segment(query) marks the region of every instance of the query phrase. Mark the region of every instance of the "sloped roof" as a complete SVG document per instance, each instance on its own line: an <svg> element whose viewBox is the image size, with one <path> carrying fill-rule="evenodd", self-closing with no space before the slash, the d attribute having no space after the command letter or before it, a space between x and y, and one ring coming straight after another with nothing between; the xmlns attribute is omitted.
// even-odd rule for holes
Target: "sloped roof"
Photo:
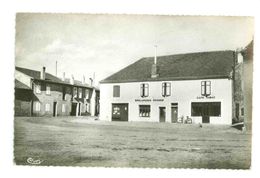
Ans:
<svg viewBox="0 0 260 178"><path fill-rule="evenodd" d="M21 89L32 90L32 89L23 83L16 79L15 80L15 88L17 89Z"/></svg>
<svg viewBox="0 0 260 178"><path fill-rule="evenodd" d="M234 60L234 51L212 51L210 52L203 52L193 53L162 56L157 56L157 64L159 76L156 78L151 78L151 71L152 65L154 61L154 57L147 57L143 58L110 76L99 83L106 83L129 82L147 81L170 80L184 80L191 79L214 78L225 78L229 77L231 71L233 66Z"/></svg>
<svg viewBox="0 0 260 178"><path fill-rule="evenodd" d="M16 70L21 72L35 79L40 80L41 80L41 72L39 71L28 69L26 68L16 67ZM56 83L64 84L68 84L70 85L69 79L67 79L64 81L63 81L59 78L51 74L46 72L45 81L48 81ZM91 86L87 84L83 84L79 81L78 80L74 80L74 85L77 86L81 86L83 87L94 88L92 87Z"/></svg>

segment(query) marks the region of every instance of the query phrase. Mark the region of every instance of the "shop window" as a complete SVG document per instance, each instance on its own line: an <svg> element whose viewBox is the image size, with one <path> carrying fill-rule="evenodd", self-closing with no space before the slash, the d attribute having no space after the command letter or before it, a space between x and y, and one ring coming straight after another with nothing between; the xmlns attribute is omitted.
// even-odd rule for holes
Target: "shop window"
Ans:
<svg viewBox="0 0 260 178"><path fill-rule="evenodd" d="M202 81L201 84L201 94L202 96L206 96L206 97L211 95L211 82L209 81Z"/></svg>
<svg viewBox="0 0 260 178"><path fill-rule="evenodd" d="M191 116L221 116L221 102L194 102L192 103L191 104Z"/></svg>
<svg viewBox="0 0 260 178"><path fill-rule="evenodd" d="M171 83L167 82L163 82L165 83L162 83L162 96L165 97L172 95L171 94Z"/></svg>
<svg viewBox="0 0 260 178"><path fill-rule="evenodd" d="M113 97L120 97L120 86L118 85L114 85L113 88Z"/></svg>
<svg viewBox="0 0 260 178"><path fill-rule="evenodd" d="M147 83L143 83L142 85L141 83L140 92L141 97L148 97L149 95L149 85Z"/></svg>
<svg viewBox="0 0 260 178"><path fill-rule="evenodd" d="M150 117L150 105L139 105L139 116L142 117Z"/></svg>

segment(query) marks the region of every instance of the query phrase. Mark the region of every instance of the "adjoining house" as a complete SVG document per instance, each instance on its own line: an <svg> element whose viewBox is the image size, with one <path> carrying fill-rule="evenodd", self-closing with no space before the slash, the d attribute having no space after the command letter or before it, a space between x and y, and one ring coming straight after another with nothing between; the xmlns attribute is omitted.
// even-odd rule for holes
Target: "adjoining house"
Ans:
<svg viewBox="0 0 260 178"><path fill-rule="evenodd" d="M46 68L44 66L41 72L29 69L17 67L15 69L15 116L73 116L90 115L95 116L99 115L99 89L93 86L86 84L84 80L82 82L75 80L73 76L69 79L65 78L65 73L63 74L63 78L61 79L53 75L46 72Z"/></svg>
<svg viewBox="0 0 260 178"><path fill-rule="evenodd" d="M246 47L241 49L237 49L236 54L236 60L237 58L236 64L234 70L234 94L233 111L234 115L233 116L233 121L236 122L244 122L245 127L247 130L251 130L252 122L252 99L253 67L253 41L246 46Z"/></svg>
<svg viewBox="0 0 260 178"><path fill-rule="evenodd" d="M173 55L163 56L156 56L143 58L105 79L100 82L100 119L110 121L140 121L163 122L173 122L171 123L184 122L188 117L193 123L232 124L233 112L232 108L234 102L233 97L233 86L235 65L237 65L237 60L238 52L228 50L226 51L219 51L203 52Z"/></svg>

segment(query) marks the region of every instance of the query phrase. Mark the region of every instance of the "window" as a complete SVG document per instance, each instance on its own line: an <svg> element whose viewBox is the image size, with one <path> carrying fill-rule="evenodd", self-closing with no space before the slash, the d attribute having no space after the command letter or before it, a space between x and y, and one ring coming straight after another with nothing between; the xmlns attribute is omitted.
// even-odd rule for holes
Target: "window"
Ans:
<svg viewBox="0 0 260 178"><path fill-rule="evenodd" d="M66 104L62 104L62 112L65 113L66 111Z"/></svg>
<svg viewBox="0 0 260 178"><path fill-rule="evenodd" d="M167 82L163 82L165 83L162 83L162 96L164 97L172 95L171 94L171 83Z"/></svg>
<svg viewBox="0 0 260 178"><path fill-rule="evenodd" d="M150 117L150 105L139 105L139 116L142 117Z"/></svg>
<svg viewBox="0 0 260 178"><path fill-rule="evenodd" d="M35 109L36 111L40 111L41 106L40 102L36 102L35 105Z"/></svg>
<svg viewBox="0 0 260 178"><path fill-rule="evenodd" d="M191 103L191 115L194 116L221 116L221 102L195 102Z"/></svg>
<svg viewBox="0 0 260 178"><path fill-rule="evenodd" d="M118 85L114 85L113 88L113 97L120 97L120 86Z"/></svg>
<svg viewBox="0 0 260 178"><path fill-rule="evenodd" d="M63 87L62 90L62 99L65 100L66 100L66 87Z"/></svg>
<svg viewBox="0 0 260 178"><path fill-rule="evenodd" d="M77 87L73 87L73 98L76 98L77 96Z"/></svg>
<svg viewBox="0 0 260 178"><path fill-rule="evenodd" d="M206 96L206 97L210 95L211 95L211 82L209 81L202 81L201 84L201 94L202 96Z"/></svg>
<svg viewBox="0 0 260 178"><path fill-rule="evenodd" d="M50 110L50 104L48 102L45 106L45 111L49 112Z"/></svg>
<svg viewBox="0 0 260 178"><path fill-rule="evenodd" d="M47 85L46 88L46 94L49 95L51 94L51 87Z"/></svg>
<svg viewBox="0 0 260 178"><path fill-rule="evenodd" d="M85 98L88 99L89 99L89 89L86 89L85 92Z"/></svg>
<svg viewBox="0 0 260 178"><path fill-rule="evenodd" d="M236 109L235 110L236 118L239 118L239 109L240 111L239 103L236 103L235 107Z"/></svg>
<svg viewBox="0 0 260 178"><path fill-rule="evenodd" d="M241 116L244 116L244 108L241 108Z"/></svg>
<svg viewBox="0 0 260 178"><path fill-rule="evenodd" d="M142 83L144 84L141 84L140 90L141 88L140 93L141 97L148 97L149 95L149 85L146 83Z"/></svg>
<svg viewBox="0 0 260 178"><path fill-rule="evenodd" d="M36 94L40 94L41 92L41 85L39 84L35 84L35 92Z"/></svg>
<svg viewBox="0 0 260 178"><path fill-rule="evenodd" d="M82 88L78 88L78 97L81 98L82 98Z"/></svg>

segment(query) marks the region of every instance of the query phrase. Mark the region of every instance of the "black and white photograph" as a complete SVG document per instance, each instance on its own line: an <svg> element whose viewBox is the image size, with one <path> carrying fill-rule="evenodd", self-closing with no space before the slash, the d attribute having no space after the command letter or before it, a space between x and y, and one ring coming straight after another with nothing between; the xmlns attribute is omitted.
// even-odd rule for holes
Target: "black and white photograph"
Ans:
<svg viewBox="0 0 260 178"><path fill-rule="evenodd" d="M170 168L225 169L251 169L252 131L252 97L254 49L254 17L244 16L217 16L106 14L68 13L16 13L15 25L14 108L14 164L32 166L64 166L132 168Z"/></svg>

